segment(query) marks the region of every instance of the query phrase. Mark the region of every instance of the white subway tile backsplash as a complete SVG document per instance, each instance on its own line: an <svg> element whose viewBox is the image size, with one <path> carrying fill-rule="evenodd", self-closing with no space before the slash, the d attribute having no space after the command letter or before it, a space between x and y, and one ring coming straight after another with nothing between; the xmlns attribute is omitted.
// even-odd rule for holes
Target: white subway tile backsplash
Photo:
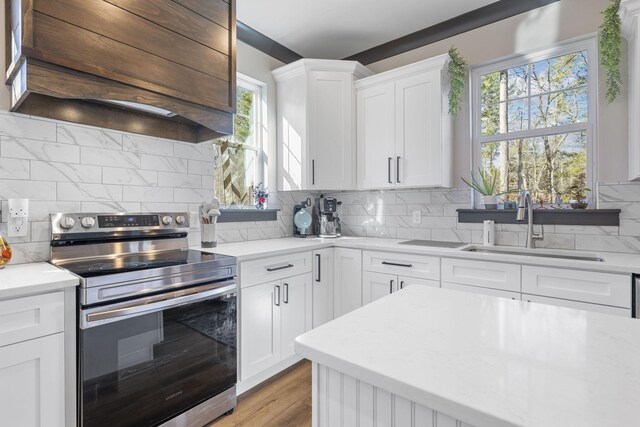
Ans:
<svg viewBox="0 0 640 427"><path fill-rule="evenodd" d="M10 158L0 158L0 179L6 178L7 179L24 179L28 180L30 176L30 164L29 160L18 159Z"/></svg>
<svg viewBox="0 0 640 427"><path fill-rule="evenodd" d="M158 172L129 168L103 167L102 170L102 182L106 184L117 184L137 186L158 186Z"/></svg>
<svg viewBox="0 0 640 427"><path fill-rule="evenodd" d="M160 171L166 171L183 173L187 173L188 165L186 160L147 154L141 154L141 168L145 170Z"/></svg>
<svg viewBox="0 0 640 427"><path fill-rule="evenodd" d="M63 143L99 148L117 150L122 150L123 143L122 142L123 134L119 132L103 129L88 126L84 126L65 124L57 124L57 141Z"/></svg>
<svg viewBox="0 0 640 427"><path fill-rule="evenodd" d="M141 211L144 212L190 212L189 204L184 203L156 202L141 202Z"/></svg>
<svg viewBox="0 0 640 427"><path fill-rule="evenodd" d="M212 161L208 162L196 160L188 160L188 173L193 174L207 175L211 175L214 173L213 166L214 168L213 158Z"/></svg>
<svg viewBox="0 0 640 427"><path fill-rule="evenodd" d="M49 240L45 242L15 243L11 245L12 251L12 264L17 264L47 261L49 258L50 245Z"/></svg>
<svg viewBox="0 0 640 427"><path fill-rule="evenodd" d="M19 198L26 198L35 200L56 201L56 183L52 182L36 181L6 180L0 180L0 199Z"/></svg>
<svg viewBox="0 0 640 427"><path fill-rule="evenodd" d="M80 163L80 151L79 147L67 144L60 144L53 142L42 141L6 136L0 137L0 155L4 158L14 158L71 163Z"/></svg>
<svg viewBox="0 0 640 427"><path fill-rule="evenodd" d="M123 137L123 150L170 157L174 157L174 142L167 140L148 136L129 134L125 134Z"/></svg>
<svg viewBox="0 0 640 427"><path fill-rule="evenodd" d="M203 175L193 175L185 173L163 172L157 172L158 176L158 185L168 187L197 188L201 188L203 179ZM213 175L210 176L213 178Z"/></svg>
<svg viewBox="0 0 640 427"><path fill-rule="evenodd" d="M214 195L213 191L208 189L200 189L174 188L174 201L176 202L199 203L203 201L208 201L212 199Z"/></svg>
<svg viewBox="0 0 640 427"><path fill-rule="evenodd" d="M25 116L3 111L0 115L0 134L3 138L7 136L15 138L25 138L43 141L56 141L56 123L52 121L32 119Z"/></svg>
<svg viewBox="0 0 640 427"><path fill-rule="evenodd" d="M113 185L79 183L71 183L61 182L57 184L57 200L64 201L121 201L123 196L122 186Z"/></svg>
<svg viewBox="0 0 640 427"><path fill-rule="evenodd" d="M213 160L213 150L210 142L202 144L206 144L206 148L201 144L176 143L174 147L174 153L175 157L180 158L196 160L205 160L206 156L211 156L210 159Z"/></svg>
<svg viewBox="0 0 640 427"><path fill-rule="evenodd" d="M88 183L102 183L102 170L99 166L41 161L31 160L31 179L35 181L48 181L65 182Z"/></svg>
<svg viewBox="0 0 640 427"><path fill-rule="evenodd" d="M140 168L141 162L140 153L112 150L90 147L81 147L81 162L85 164L103 166Z"/></svg>
<svg viewBox="0 0 640 427"><path fill-rule="evenodd" d="M131 212L141 212L141 204L134 202L106 201L82 201L80 211L86 213L102 213L100 212L108 213Z"/></svg>
<svg viewBox="0 0 640 427"><path fill-rule="evenodd" d="M127 201L132 202L136 201L141 202L173 202L173 189L169 187L155 187L133 186L125 186L122 188L123 192L123 201Z"/></svg>

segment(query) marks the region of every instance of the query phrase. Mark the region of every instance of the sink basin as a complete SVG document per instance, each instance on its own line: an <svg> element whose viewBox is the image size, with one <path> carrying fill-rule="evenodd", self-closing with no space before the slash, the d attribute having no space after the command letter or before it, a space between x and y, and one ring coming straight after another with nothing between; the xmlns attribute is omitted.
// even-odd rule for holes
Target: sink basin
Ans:
<svg viewBox="0 0 640 427"><path fill-rule="evenodd" d="M604 258L597 257L573 255L566 255L562 254L538 252L532 251L512 250L496 249L479 246L471 246L461 249L462 251L484 253L490 253L508 255L537 257L563 259L598 262L604 262Z"/></svg>

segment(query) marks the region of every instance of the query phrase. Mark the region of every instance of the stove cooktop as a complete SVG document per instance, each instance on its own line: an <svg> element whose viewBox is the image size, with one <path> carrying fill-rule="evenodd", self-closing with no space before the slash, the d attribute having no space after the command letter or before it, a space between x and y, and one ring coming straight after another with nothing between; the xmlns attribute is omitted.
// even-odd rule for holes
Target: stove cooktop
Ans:
<svg viewBox="0 0 640 427"><path fill-rule="evenodd" d="M134 272L143 270L160 269L167 267L197 265L204 265L209 263L226 264L226 261L235 263L235 258L219 254L207 253L195 250L186 249L149 253L141 253L110 257L91 258L57 262L56 265L69 271L83 278L88 278Z"/></svg>

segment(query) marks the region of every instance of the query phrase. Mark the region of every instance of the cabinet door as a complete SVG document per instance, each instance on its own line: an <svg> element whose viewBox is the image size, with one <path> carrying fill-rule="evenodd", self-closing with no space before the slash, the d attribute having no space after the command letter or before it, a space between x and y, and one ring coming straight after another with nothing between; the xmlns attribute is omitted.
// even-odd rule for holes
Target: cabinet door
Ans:
<svg viewBox="0 0 640 427"><path fill-rule="evenodd" d="M282 287L280 281L272 282L241 289L241 308L241 377L243 381L279 362L281 355L281 348L280 321L282 301Z"/></svg>
<svg viewBox="0 0 640 427"><path fill-rule="evenodd" d="M443 117L441 85L441 70L436 70L399 80L395 84L395 131L396 155L395 159L397 170L396 180L399 187L430 186L450 186L450 179L444 180L442 175L451 175L450 167L443 160L443 152L442 135L441 130Z"/></svg>
<svg viewBox="0 0 640 427"><path fill-rule="evenodd" d="M343 190L355 188L355 131L354 127L355 113L355 100L352 73L342 72L314 71L309 73L309 149L310 157L306 163L309 170L309 188L323 190Z"/></svg>
<svg viewBox="0 0 640 427"><path fill-rule="evenodd" d="M398 276L398 284L397 286L398 290L406 288L407 286L416 285L425 286L440 287L440 280L430 280L418 278L409 277L405 276Z"/></svg>
<svg viewBox="0 0 640 427"><path fill-rule="evenodd" d="M395 187L395 167L394 92L394 83L387 83L357 90L357 157L358 189L388 188Z"/></svg>
<svg viewBox="0 0 640 427"><path fill-rule="evenodd" d="M363 274L363 304L367 304L390 294L398 288L398 276L380 273L376 273L365 271Z"/></svg>
<svg viewBox="0 0 640 427"><path fill-rule="evenodd" d="M311 329L312 317L311 298L311 287L312 275L309 273L282 280L281 327L281 342L282 348L281 359L294 355L294 341L296 337Z"/></svg>
<svg viewBox="0 0 640 427"><path fill-rule="evenodd" d="M362 250L340 248L334 248L334 317L336 318L353 310L362 306Z"/></svg>
<svg viewBox="0 0 640 427"><path fill-rule="evenodd" d="M333 319L334 315L333 274L334 270L333 266L334 258L334 252L333 248L318 250L313 252L313 278L312 287L313 309L313 318L312 327L315 328Z"/></svg>
<svg viewBox="0 0 640 427"><path fill-rule="evenodd" d="M0 348L0 413L2 417L0 424L8 426L34 426L45 425L55 427L63 427L65 423L64 333L55 334L11 345Z"/></svg>

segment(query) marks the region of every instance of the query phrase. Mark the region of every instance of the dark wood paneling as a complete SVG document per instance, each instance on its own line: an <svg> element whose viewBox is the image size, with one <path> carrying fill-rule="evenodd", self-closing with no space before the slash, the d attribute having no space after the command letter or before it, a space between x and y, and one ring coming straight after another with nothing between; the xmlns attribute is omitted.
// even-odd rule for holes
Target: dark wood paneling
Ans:
<svg viewBox="0 0 640 427"><path fill-rule="evenodd" d="M474 29L497 22L522 13L559 1L560 0L501 0L454 18L396 39L345 58L347 60L358 61L365 65L379 61L420 47L437 42Z"/></svg>
<svg viewBox="0 0 640 427"><path fill-rule="evenodd" d="M275 41L245 24L237 20L237 39L284 63L291 63L303 58L302 56Z"/></svg>
<svg viewBox="0 0 640 427"><path fill-rule="evenodd" d="M236 66L236 41L237 37L236 30L236 2L234 1L228 6L230 7L229 20L229 35L230 61L230 71L232 78L230 79L229 90L229 97L231 108L234 113L236 112L236 77L237 73Z"/></svg>
<svg viewBox="0 0 640 427"><path fill-rule="evenodd" d="M35 29L35 41L33 50L22 49L31 57L143 88L225 111L231 111L227 82L147 53L40 13L36 13L34 19Z"/></svg>
<svg viewBox="0 0 640 427"><path fill-rule="evenodd" d="M173 1L190 10L226 28L230 28L229 21L229 4L222 0L173 0Z"/></svg>
<svg viewBox="0 0 640 427"><path fill-rule="evenodd" d="M620 209L597 209L575 210L567 210L535 209L533 217L535 224L581 225L588 226L619 226L619 221ZM459 223L481 223L485 220L493 220L497 223L512 224L517 224L516 217L516 210L503 210L499 209L495 210L475 209L457 209Z"/></svg>
<svg viewBox="0 0 640 427"><path fill-rule="evenodd" d="M230 73L228 56L183 36L170 31L160 26L102 0L35 0L34 5L35 12L39 12L109 38L113 40L215 77L228 81Z"/></svg>
<svg viewBox="0 0 640 427"><path fill-rule="evenodd" d="M100 77L78 72L65 68L32 60L28 60L26 65L27 87L29 91L60 98L89 99L105 99L135 102L159 107L173 112L192 121L200 124L221 134L229 134L233 132L233 117L232 113L216 110L157 93L115 82Z"/></svg>
<svg viewBox="0 0 640 427"><path fill-rule="evenodd" d="M155 0L151 1L129 0L104 0L115 5L140 16L168 29L219 51L225 54L229 54L228 47L228 40L229 34L226 28L219 25L213 25L211 21L171 0Z"/></svg>

